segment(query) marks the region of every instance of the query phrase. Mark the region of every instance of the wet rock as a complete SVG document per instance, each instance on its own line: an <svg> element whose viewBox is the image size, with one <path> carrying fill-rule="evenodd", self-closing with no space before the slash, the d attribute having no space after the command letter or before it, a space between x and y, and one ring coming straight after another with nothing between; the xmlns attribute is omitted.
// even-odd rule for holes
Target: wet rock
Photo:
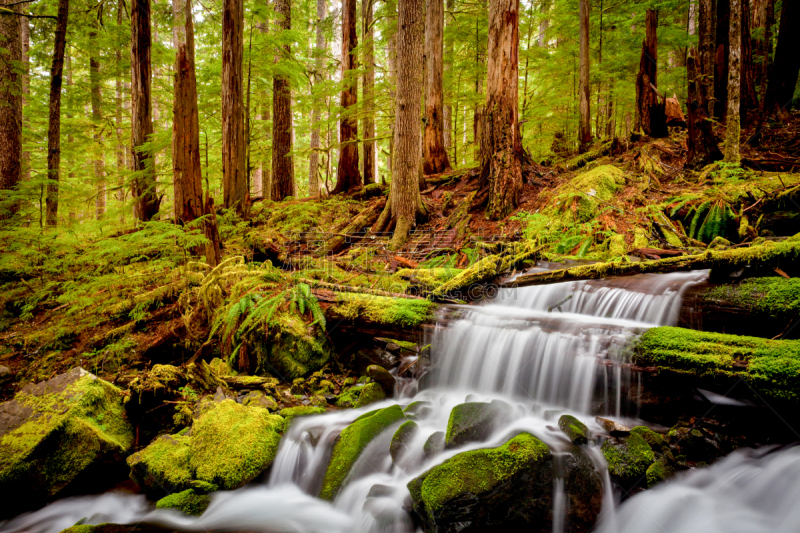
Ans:
<svg viewBox="0 0 800 533"><path fill-rule="evenodd" d="M124 475L124 456L133 443L133 430L127 419L123 404L123 391L80 368L76 368L47 381L27 385L11 400L0 404L0 487L1 515L20 512L59 495L96 489L118 474Z"/></svg>
<svg viewBox="0 0 800 533"><path fill-rule="evenodd" d="M385 399L386 395L382 387L376 383L369 383L362 385L357 385L347 390L340 395L337 404L340 407L351 407L356 408L368 405L371 403Z"/></svg>
<svg viewBox="0 0 800 533"><path fill-rule="evenodd" d="M666 437L670 448L679 461L688 467L694 464L709 464L734 448L729 442L722 442L721 435L707 427L699 427L692 425L677 425L669 430Z"/></svg>
<svg viewBox="0 0 800 533"><path fill-rule="evenodd" d="M433 410L431 402L422 400L423 401L415 401L410 404L404 409L404 413L407 418L414 420L418 420L426 418Z"/></svg>
<svg viewBox="0 0 800 533"><path fill-rule="evenodd" d="M622 436L630 433L630 428L627 427L615 421L606 418L596 417L595 419L598 424L606 431L612 435L618 436Z"/></svg>
<svg viewBox="0 0 800 533"><path fill-rule="evenodd" d="M494 428L504 423L510 416L511 406L503 401L495 400L490 403L471 402L458 405L452 410L449 418L445 441L445 448L450 449L458 447L470 442L483 442L491 435Z"/></svg>
<svg viewBox="0 0 800 533"><path fill-rule="evenodd" d="M370 489L366 497L366 498L385 497L390 497L395 495L397 491L394 487L386 485L380 484L374 484Z"/></svg>
<svg viewBox="0 0 800 533"><path fill-rule="evenodd" d="M245 395L240 403L246 406L260 407L270 411L274 411L278 409L278 404L272 397L267 395L262 391L252 391Z"/></svg>
<svg viewBox="0 0 800 533"><path fill-rule="evenodd" d="M127 462L131 469L130 477L151 499L158 499L167 494L183 491L191 487L193 476L189 458L190 454L189 442L191 438L184 435L165 435L157 438L150 445L129 457Z"/></svg>
<svg viewBox="0 0 800 533"><path fill-rule="evenodd" d="M398 464L400 459L406 454L409 442L413 439L419 429L418 424L411 420L402 423L395 433L390 444L390 454L394 463Z"/></svg>
<svg viewBox="0 0 800 533"><path fill-rule="evenodd" d="M638 435L644 439L651 447L655 451L660 450L665 443L664 436L651 430L645 426L636 426L630 430L631 433Z"/></svg>
<svg viewBox="0 0 800 533"><path fill-rule="evenodd" d="M432 468L410 482L408 488L412 498L414 510L421 520L426 532L490 531L497 530L550 531L552 527L553 457L546 445L528 433L521 433L500 447L463 452Z"/></svg>
<svg viewBox="0 0 800 533"><path fill-rule="evenodd" d="M284 426L284 430L288 429L293 419L297 417L310 416L326 413L326 409L318 406L309 405L305 406L296 406L282 409L279 413L285 419Z"/></svg>
<svg viewBox="0 0 800 533"><path fill-rule="evenodd" d="M603 499L603 480L592 461L581 448L575 448L571 453L560 456L561 468L565 473L565 491L568 501L564 531L577 532L584 532L592 530L602 507Z"/></svg>
<svg viewBox="0 0 800 533"><path fill-rule="evenodd" d="M625 486L633 486L643 479L649 466L655 461L655 455L646 440L636 433L632 433L627 436L621 437L613 437L605 441L600 448L607 462L610 474Z"/></svg>
<svg viewBox="0 0 800 533"><path fill-rule="evenodd" d="M662 456L647 468L646 477L647 487L649 488L662 481L667 479L675 474L675 470L669 461L667 457Z"/></svg>
<svg viewBox="0 0 800 533"><path fill-rule="evenodd" d="M394 394L395 383L396 381L395 377L383 367L376 365L369 365L366 370L367 375L376 383L380 384L386 394L390 396Z"/></svg>
<svg viewBox="0 0 800 533"><path fill-rule="evenodd" d="M445 433L441 431L437 431L430 435L430 436L426 441L423 447L423 451L427 459L430 459L445 450Z"/></svg>
<svg viewBox="0 0 800 533"><path fill-rule="evenodd" d="M359 350L354 354L355 366L359 368L364 368L370 365L377 365L386 368L392 368L397 365L399 359L396 353L380 347L367 347Z"/></svg>
<svg viewBox="0 0 800 533"><path fill-rule="evenodd" d="M12 374L11 370L7 367L2 365L0 365L0 382L3 382L12 378Z"/></svg>
<svg viewBox="0 0 800 533"><path fill-rule="evenodd" d="M589 431L586 425L572 415L563 415L559 418L558 425L562 432L564 432L573 443L577 445L587 444L589 439Z"/></svg>
<svg viewBox="0 0 800 533"><path fill-rule="evenodd" d="M387 408L372 411L361 416L342 431L333 448L330 461L325 474L320 495L321 499L332 500L337 495L351 469L362 452L370 442L382 432L398 421L404 419L402 411L399 406L394 405Z"/></svg>
<svg viewBox="0 0 800 533"><path fill-rule="evenodd" d="M156 509L176 509L190 516L201 516L211 502L211 497L205 494L199 494L191 489L179 493L171 494L159 500L156 504Z"/></svg>

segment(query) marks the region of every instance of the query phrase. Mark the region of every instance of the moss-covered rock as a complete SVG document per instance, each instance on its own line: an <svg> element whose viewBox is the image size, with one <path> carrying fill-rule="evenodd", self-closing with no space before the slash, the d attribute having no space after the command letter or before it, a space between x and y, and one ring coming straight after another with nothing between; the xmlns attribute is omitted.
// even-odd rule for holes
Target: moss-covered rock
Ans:
<svg viewBox="0 0 800 533"><path fill-rule="evenodd" d="M407 451L408 445L420 429L417 423L411 420L408 420L399 426L393 437L390 444L390 454L396 465Z"/></svg>
<svg viewBox="0 0 800 533"><path fill-rule="evenodd" d="M430 435L423 446L423 451L427 459L430 459L445 450L445 433L441 431L437 431Z"/></svg>
<svg viewBox="0 0 800 533"><path fill-rule="evenodd" d="M404 410L404 414L408 419L417 420L427 417L433 410L431 402L422 400L411 402Z"/></svg>
<svg viewBox="0 0 800 533"><path fill-rule="evenodd" d="M396 379L391 373L384 368L378 365L369 365L366 370L367 375L375 382L381 385L386 395L393 395Z"/></svg>
<svg viewBox="0 0 800 533"><path fill-rule="evenodd" d="M572 415L562 415L559 419L558 424L559 428L563 431L572 442L577 445L587 444L588 442L590 433L586 425Z"/></svg>
<svg viewBox="0 0 800 533"><path fill-rule="evenodd" d="M581 174L572 179L569 183L556 198L555 208L570 215L574 212L578 222L587 222L596 216L604 202L608 202L625 183L625 177L622 170L612 165L602 165Z"/></svg>
<svg viewBox="0 0 800 533"><path fill-rule="evenodd" d="M79 368L74 369L47 381L26 386L11 400L0 404L0 499L3 509L16 513L56 496L63 490L78 491L88 489L87 483L102 484L118 466L124 466L123 457L133 443L133 431L123 407L123 392L116 387Z"/></svg>
<svg viewBox="0 0 800 533"><path fill-rule="evenodd" d="M273 319L268 335L258 335L251 339L257 362L256 374L279 375L289 379L296 379L318 370L328 363L331 353L330 344L323 330L317 326L310 327L297 313L279 312Z"/></svg>
<svg viewBox="0 0 800 533"><path fill-rule="evenodd" d="M452 449L471 442L480 442L486 440L491 434L494 428L503 423L509 416L512 407L506 403L495 399L490 403L470 402L458 405L452 409L448 423L445 440L445 449Z"/></svg>
<svg viewBox="0 0 800 533"><path fill-rule="evenodd" d="M250 391L243 399L242 397L241 403L246 406L259 407L270 411L274 411L278 408L278 404L273 397L269 396L261 390Z"/></svg>
<svg viewBox="0 0 800 533"><path fill-rule="evenodd" d="M334 446L329 464L324 477L320 497L327 500L331 500L337 495L352 467L362 452L373 439L396 422L403 419L403 412L398 405L393 406L367 413L346 427L341 433Z"/></svg>
<svg viewBox="0 0 800 533"><path fill-rule="evenodd" d="M631 429L630 432L641 437L650 445L653 450L660 450L665 443L664 436L644 426L636 426Z"/></svg>
<svg viewBox="0 0 800 533"><path fill-rule="evenodd" d="M665 480L674 475L675 471L668 461L666 457L661 457L649 466L646 471L646 477L647 487L649 488L660 482Z"/></svg>
<svg viewBox="0 0 800 533"><path fill-rule="evenodd" d="M634 484L645 476L647 469L655 460L655 456L648 442L638 434L633 433L625 437L617 438L613 437L605 441L601 447L602 452L607 462L609 471L616 479L627 485Z"/></svg>
<svg viewBox="0 0 800 533"><path fill-rule="evenodd" d="M128 457L127 462L131 469L130 476L144 491L151 498L157 499L167 494L178 492L188 489L193 479L193 475L189 459L190 455L190 450L189 446L190 438L182 435L165 435L157 438L147 447Z"/></svg>
<svg viewBox="0 0 800 533"><path fill-rule="evenodd" d="M500 447L463 452L434 467L411 481L408 486L415 510L424 522L426 531L457 531L457 524L469 524L474 531L486 531L501 527L508 528L536 525L537 529L545 530L552 519L550 515L552 498L553 458L547 446L530 434L521 433Z"/></svg>
<svg viewBox="0 0 800 533"><path fill-rule="evenodd" d="M343 392L337 399L337 405L340 407L351 407L355 408L362 407L381 400L385 399L386 395L383 388L377 383L372 382L362 385L358 385Z"/></svg>
<svg viewBox="0 0 800 533"><path fill-rule="evenodd" d="M392 324L403 327L413 327L431 321L436 304L425 299L397 298L347 293L337 295L337 303L331 309L345 318L351 320L362 318L382 324Z"/></svg>
<svg viewBox="0 0 800 533"><path fill-rule="evenodd" d="M156 504L156 508L161 509L176 509L190 516L199 516L203 514L209 505L211 500L211 496L204 494L197 494L192 488L179 493L171 494L159 500Z"/></svg>
<svg viewBox="0 0 800 533"><path fill-rule="evenodd" d="M687 374L701 380L717 381L741 378L766 397L796 402L800 400L800 340L773 340L751 337L704 332L674 327L657 327L649 330L642 335L634 350L634 361L637 365L680 374Z"/></svg>
<svg viewBox="0 0 800 533"><path fill-rule="evenodd" d="M269 466L275 457L281 436L278 432L282 430L284 421L282 417L270 414L264 409L240 405L231 400L225 400L194 422L190 443L190 463L196 479L216 484L223 490L232 490L240 487L254 478Z"/></svg>

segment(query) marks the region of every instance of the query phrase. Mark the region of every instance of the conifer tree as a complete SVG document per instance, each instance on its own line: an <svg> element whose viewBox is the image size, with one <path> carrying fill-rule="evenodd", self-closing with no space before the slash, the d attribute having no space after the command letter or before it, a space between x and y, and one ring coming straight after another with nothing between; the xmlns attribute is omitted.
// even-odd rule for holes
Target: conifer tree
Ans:
<svg viewBox="0 0 800 533"><path fill-rule="evenodd" d="M22 128L22 106L23 84L22 74L16 63L22 60L22 41L20 33L20 25L17 17L9 14L0 14L0 48L5 49L6 53L0 55L0 114L0 189L9 190L14 189L20 181L20 167ZM0 0L0 6L4 7L12 0ZM8 214L0 212L0 219Z"/></svg>
<svg viewBox="0 0 800 533"><path fill-rule="evenodd" d="M240 215L247 215L249 208L249 195L245 163L246 155L243 79L243 50L244 46L243 25L243 0L223 0L222 34L222 161L224 204L227 209L235 208Z"/></svg>
<svg viewBox="0 0 800 533"><path fill-rule="evenodd" d="M69 8L69 0L59 0L54 47L50 77L49 120L48 124L47 191L45 200L46 206L46 222L48 226L56 226L58 221L59 189L59 179L61 151L60 144L61 116L61 92Z"/></svg>
<svg viewBox="0 0 800 533"><path fill-rule="evenodd" d="M357 61L356 0L342 0L342 42L341 75L343 86L340 103L343 114L340 120L340 140L339 157L337 169L337 182L333 192L341 193L361 186L358 161L358 121L355 113L357 109L357 79L356 75Z"/></svg>
<svg viewBox="0 0 800 533"><path fill-rule="evenodd" d="M444 9L443 0L426 0L425 29L425 121L423 147L423 168L425 174L436 174L444 172L450 169L450 164L444 141L443 90L443 49Z"/></svg>
<svg viewBox="0 0 800 533"><path fill-rule="evenodd" d="M272 162L271 199L275 201L279 201L294 194L294 168L292 152L292 97L288 79L280 75L275 75L273 81L273 139ZM290 0L274 0L277 27L283 30L291 30L291 7ZM288 44L282 47L281 53L288 57L291 51Z"/></svg>

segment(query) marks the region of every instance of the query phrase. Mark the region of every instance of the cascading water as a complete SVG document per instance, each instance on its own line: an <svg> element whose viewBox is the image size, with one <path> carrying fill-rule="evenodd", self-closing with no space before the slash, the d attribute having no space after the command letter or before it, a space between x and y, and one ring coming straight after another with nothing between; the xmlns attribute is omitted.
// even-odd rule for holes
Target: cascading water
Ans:
<svg viewBox="0 0 800 533"><path fill-rule="evenodd" d="M216 494L209 509L198 519L184 518L174 511L152 511L142 496L116 493L57 502L33 514L22 516L1 526L0 531L56 532L84 517L86 523L148 521L183 530L340 531L415 531L408 510L407 482L433 466L465 450L499 446L521 431L530 433L548 445L557 460L573 446L554 425L559 416L568 411L583 419L592 430L601 431L590 414L620 413L626 379L622 367L627 360L626 345L635 334L650 327L676 323L683 290L706 277L706 272L638 276L612 282L571 282L539 287L501 290L492 302L479 306L461 306L455 310L460 316L437 329L431 340L432 385L413 395L398 390L398 399L356 410L346 410L295 420L280 445L267 485ZM400 421L372 440L356 461L332 505L313 497L318 495L334 444L340 431L364 412L396 403L405 406L418 401L415 419L419 428L402 457L391 459L388 445ZM473 442L429 458L422 452L425 442L434 432L446 430L451 409L466 401L486 401L503 400L509 411L484 442ZM557 476L553 485L553 531L562 531L567 507L564 480ZM606 517L613 505L604 459L596 447L584 446L584 452L604 478Z"/></svg>

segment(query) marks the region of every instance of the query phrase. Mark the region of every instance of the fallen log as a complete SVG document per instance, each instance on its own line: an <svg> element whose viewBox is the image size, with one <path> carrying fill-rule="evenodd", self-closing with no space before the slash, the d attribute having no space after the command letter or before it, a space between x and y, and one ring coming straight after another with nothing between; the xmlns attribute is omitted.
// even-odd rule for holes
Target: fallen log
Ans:
<svg viewBox="0 0 800 533"><path fill-rule="evenodd" d="M504 287L520 287L557 282L607 278L611 276L620 276L647 273L664 273L700 269L711 269L714 276L729 274L753 264L771 271L775 268L796 271L800 254L800 237L796 236L780 242L769 242L755 246L717 251L708 250L700 254L631 263L599 263L543 272L537 272L523 275L502 285Z"/></svg>
<svg viewBox="0 0 800 533"><path fill-rule="evenodd" d="M384 207L386 200L382 198L359 213L349 224L327 241L323 249L323 253L335 253L340 250L345 243L348 235L355 234L361 231L366 227L374 224Z"/></svg>

